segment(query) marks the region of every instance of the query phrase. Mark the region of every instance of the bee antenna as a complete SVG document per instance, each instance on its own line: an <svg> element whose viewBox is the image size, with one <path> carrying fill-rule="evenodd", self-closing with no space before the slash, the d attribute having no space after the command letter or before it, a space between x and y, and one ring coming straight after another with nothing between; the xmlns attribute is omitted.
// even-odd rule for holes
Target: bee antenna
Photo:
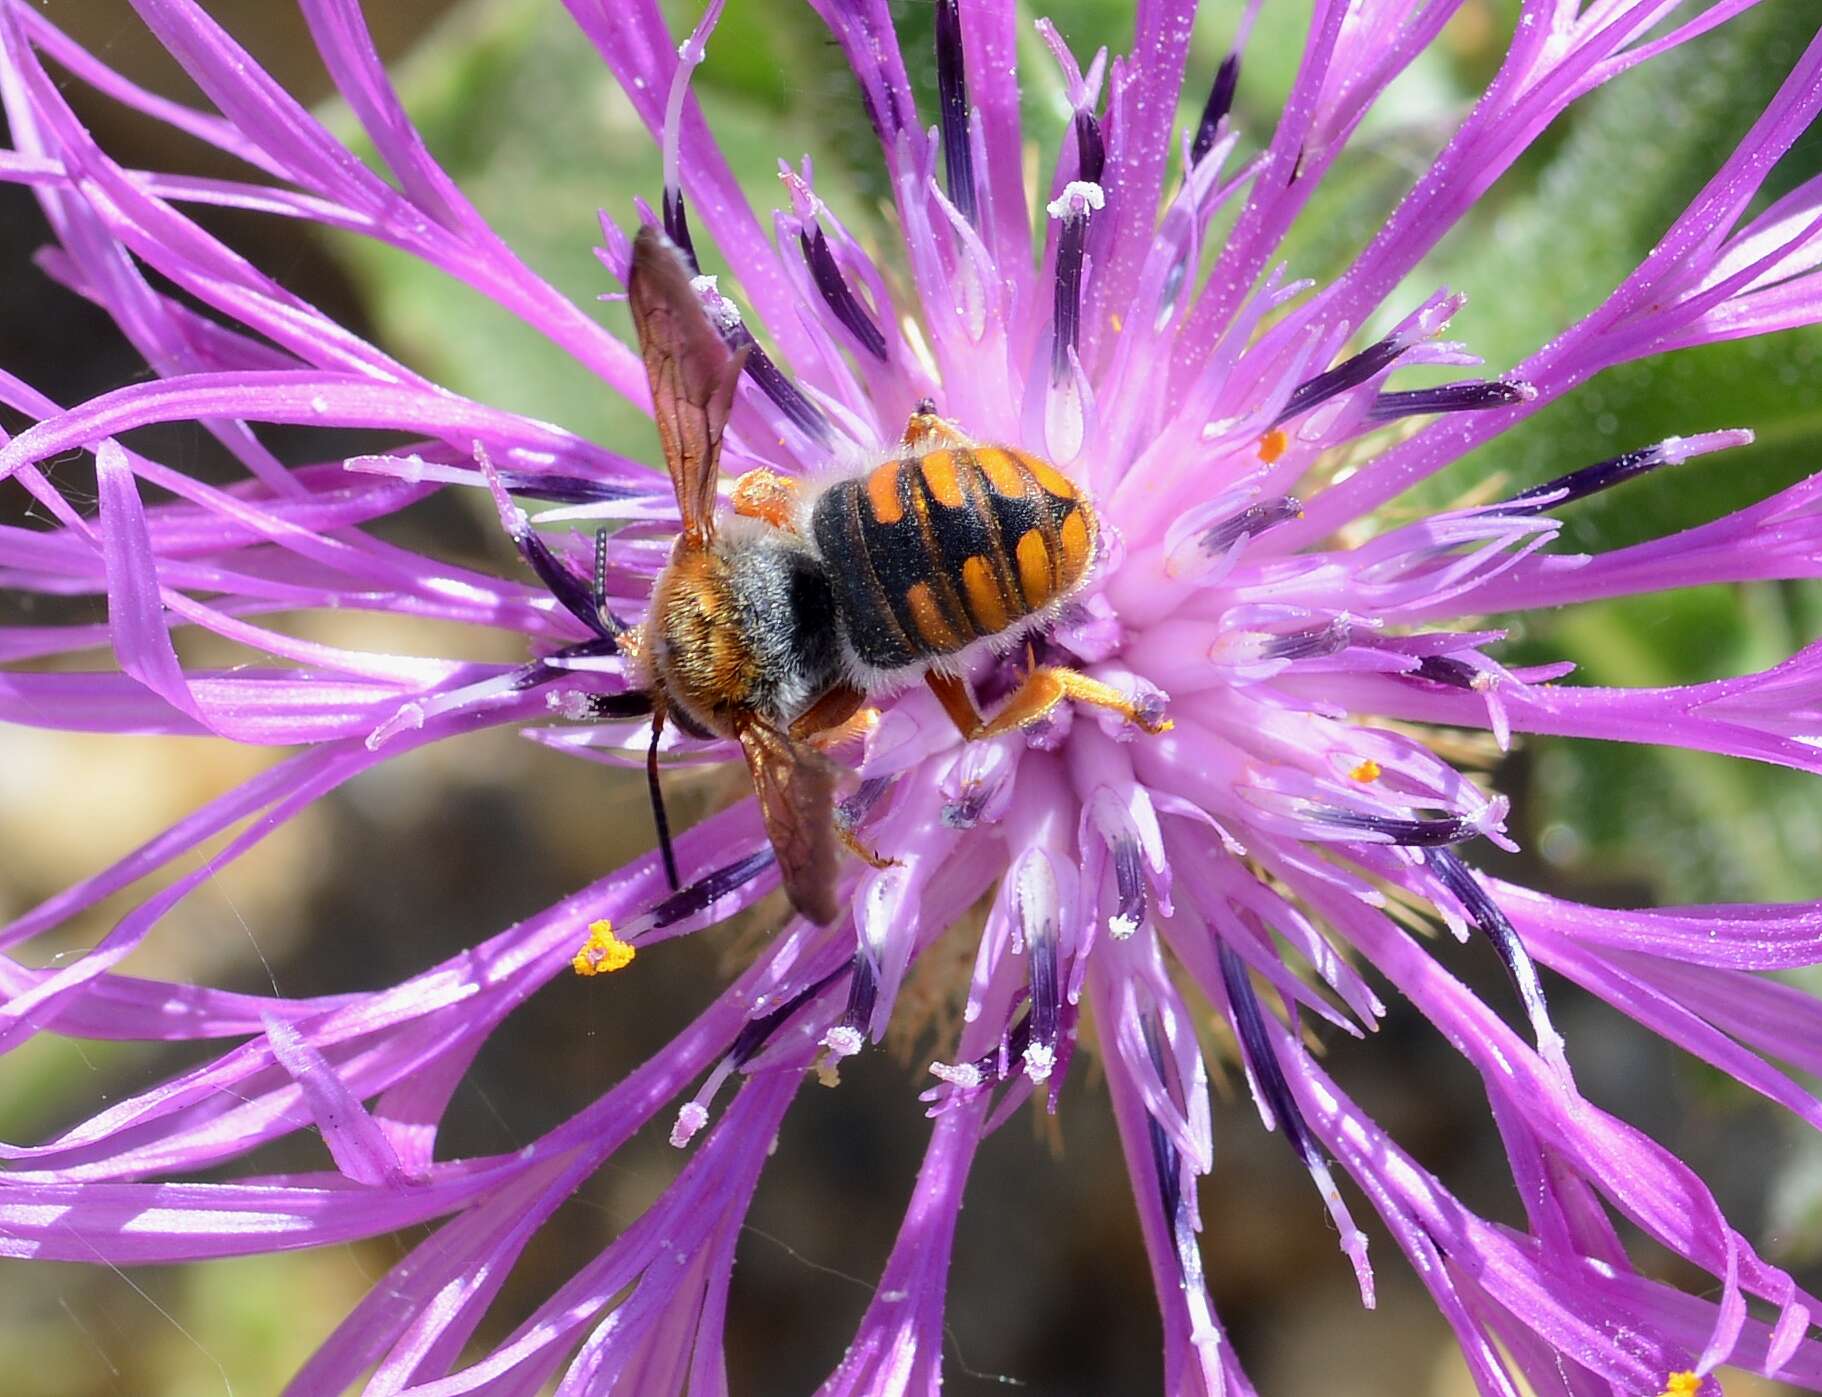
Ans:
<svg viewBox="0 0 1822 1397"><path fill-rule="evenodd" d="M610 637L618 637L627 629L626 625L607 608L607 579L609 530L604 526L595 530L591 598L595 612Z"/></svg>
<svg viewBox="0 0 1822 1397"><path fill-rule="evenodd" d="M604 525L595 531L594 542L592 585L592 600L598 611L604 608L606 599L606 585L608 530Z"/></svg>
<svg viewBox="0 0 1822 1397"><path fill-rule="evenodd" d="M681 885L660 781L658 757L658 743L663 724L662 711L654 712L651 743L648 748L647 765L648 787L659 846L669 886L673 892L680 890Z"/></svg>

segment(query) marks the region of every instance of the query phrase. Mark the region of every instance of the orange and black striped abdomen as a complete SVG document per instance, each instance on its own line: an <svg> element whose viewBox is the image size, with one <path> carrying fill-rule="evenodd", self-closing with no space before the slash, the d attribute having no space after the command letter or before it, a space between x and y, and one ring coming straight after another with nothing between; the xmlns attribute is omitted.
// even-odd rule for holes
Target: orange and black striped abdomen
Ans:
<svg viewBox="0 0 1822 1397"><path fill-rule="evenodd" d="M1002 632L1075 588L1093 561L1098 530L1092 508L1065 476L1035 457L1005 448L985 446L942 450L887 462L865 476L829 486L812 510L811 528L856 652L866 664L882 669L902 668L960 651L975 640Z"/></svg>

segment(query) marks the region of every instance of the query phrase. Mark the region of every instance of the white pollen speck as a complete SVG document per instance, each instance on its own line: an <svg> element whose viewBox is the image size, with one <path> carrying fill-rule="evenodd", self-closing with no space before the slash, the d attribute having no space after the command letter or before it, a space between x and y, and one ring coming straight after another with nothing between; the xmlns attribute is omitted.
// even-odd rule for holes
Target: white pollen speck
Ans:
<svg viewBox="0 0 1822 1397"><path fill-rule="evenodd" d="M1034 1083L1043 1083L1049 1078L1056 1064L1056 1054L1054 1048L1040 1043L1031 1043L1025 1049L1023 1055L1026 1073Z"/></svg>
<svg viewBox="0 0 1822 1397"><path fill-rule="evenodd" d="M1091 210L1101 210L1105 204L1105 195L1101 186L1096 182L1076 180L1068 183L1056 199L1046 205L1046 210L1050 217L1058 219L1073 217L1084 217Z"/></svg>
<svg viewBox="0 0 1822 1397"><path fill-rule="evenodd" d="M676 1148L685 1148L708 1120L708 1111L702 1103L692 1100L682 1106L669 1137L669 1143Z"/></svg>
<svg viewBox="0 0 1822 1397"><path fill-rule="evenodd" d="M738 306L718 291L716 275L704 274L692 278L692 286L696 291L706 313L719 330L727 331L742 324L742 317Z"/></svg>
<svg viewBox="0 0 1822 1397"><path fill-rule="evenodd" d="M320 395L312 397L310 404L310 410L317 415L326 415L329 410L329 404L327 399Z"/></svg>
<svg viewBox="0 0 1822 1397"><path fill-rule="evenodd" d="M579 690L569 689L547 693L546 698L547 708L572 721L581 721L591 716L591 706L588 695Z"/></svg>
<svg viewBox="0 0 1822 1397"><path fill-rule="evenodd" d="M837 1058L847 1058L859 1053L864 1044L864 1038L860 1031L852 1026L839 1025L827 1031L821 1041L821 1045Z"/></svg>
<svg viewBox="0 0 1822 1397"><path fill-rule="evenodd" d="M964 1089L972 1089L981 1085L982 1075L979 1069L971 1063L951 1064L932 1062L929 1069L932 1074L948 1084Z"/></svg>
<svg viewBox="0 0 1822 1397"><path fill-rule="evenodd" d="M1138 928L1138 922L1129 916L1122 914L1116 914L1108 919L1108 932L1115 940L1125 940L1135 934Z"/></svg>

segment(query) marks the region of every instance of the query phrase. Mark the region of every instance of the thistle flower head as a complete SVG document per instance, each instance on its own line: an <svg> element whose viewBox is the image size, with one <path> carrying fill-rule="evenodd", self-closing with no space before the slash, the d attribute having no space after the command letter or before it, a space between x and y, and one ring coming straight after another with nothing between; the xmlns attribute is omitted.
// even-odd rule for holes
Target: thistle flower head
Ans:
<svg viewBox="0 0 1822 1397"><path fill-rule="evenodd" d="M364 165L192 0L133 0L209 104L184 108L138 89L22 0L0 0L0 89L13 135L0 177L33 185L55 237L42 270L106 310L155 371L147 380L68 406L8 375L0 400L31 419L0 455L52 524L0 532L10 587L106 596L107 625L11 631L11 661L110 644L118 667L0 674L0 715L49 728L216 736L298 750L0 932L15 947L124 889L139 898L96 946L54 966L0 959L0 1048L37 1035L232 1042L222 1054L40 1143L0 1145L0 1254L135 1264L324 1245L440 1219L297 1376L295 1391L724 1391L720 1338L741 1219L799 1086L883 1038L931 947L976 913L957 1029L929 1067L930 1142L896 1247L828 1392L933 1391L941 1378L944 1284L970 1162L991 1132L1028 1099L1052 1111L1086 1034L1099 1057L1155 1279L1170 1392L1252 1391L1207 1295L1196 1186L1214 1163L1209 1055L1238 1062L1261 1121L1294 1151L1371 1306L1375 1263L1355 1214L1374 1214L1437 1301L1482 1392L1704 1392L1723 1362L1822 1387L1815 1300L1753 1250L1689 1167L1579 1091L1539 967L1576 983L1817 1126L1822 1104L1771 1059L1813 1070L1814 1003L1761 973L1822 960L1822 917L1812 905L1603 912L1487 876L1470 845L1514 846L1497 783L1453 758L1442 728L1662 743L1812 771L1822 767L1822 651L1813 645L1767 671L1688 687L1619 690L1559 685L1569 666L1512 666L1484 617L1675 587L1822 573L1817 478L1685 533L1589 557L1559 546L1562 513L1597 491L1676 489L1671 468L1751 440L1745 426L1704 421L1507 496L1394 522L1378 509L1607 368L1673 350L1822 320L1822 182L1756 208L1765 175L1822 109L1822 40L1800 54L1765 112L1640 264L1597 308L1520 363L1487 368L1446 334L1463 298L1423 280L1424 257L1571 102L1752 7L1730 0L1679 20L1662 0L1526 2L1500 70L1387 220L1338 276L1316 284L1279 259L1283 241L1375 102L1440 33L1457 0L1317 0L1302 61L1274 129L1249 139L1231 109L1256 2L1215 73L1189 70L1193 2L1141 4L1129 53L1085 56L1037 23L1066 100L1058 162L1028 186L1016 71L1035 57L1010 4L936 0L934 52L903 52L884 3L810 0L850 62L892 196L888 234L845 227L808 164L783 163L769 231L741 192L690 90L724 0L676 45L652 0L567 0L663 152L655 202L601 213L604 291L627 283L634 226L655 222L690 261L708 320L745 361L724 443L724 469L817 479L887 460L926 401L975 441L1017 445L1081 486L1104 530L1095 573L1051 627L966 676L989 710L1036 664L1068 667L1128 702L1144 721L1065 702L1035 728L968 743L927 688L876 693L836 821L881 860L843 864L833 926L791 918L676 1041L550 1133L504 1156L443 1157L436 1125L478 1048L524 998L559 974L637 973L649 950L759 902L779 877L752 799L676 834L674 884L657 851L449 962L369 993L300 1001L135 978L116 969L197 886L323 794L412 750L502 724L581 757L637 764L649 730L623 637L669 555L678 506L663 476L599 443L447 391L305 302L202 228L196 205L247 209L378 238L494 299L636 405L650 402L638 353L518 260L438 165L393 92L354 0L299 0L323 59L384 169ZM1311 1044L1372 1035L1392 993L1414 1005L1482 1078L1525 1212L1521 1228L1477 1216L1342 1092ZM687 1161L656 1203L487 1354L464 1347L531 1234L638 1129L664 1118ZM263 615L363 607L522 636L518 665L372 653L296 637ZM385 542L363 528L442 488L486 490L526 569L497 578ZM245 179L204 179L127 168L85 130L47 64L239 159ZM212 486L120 442L136 427L198 421L246 466L244 480ZM290 469L260 439L267 423L385 430L409 445ZM309 1125L328 1147L319 1173L201 1184L188 1178ZM1511 1003L1489 1005L1462 985L1458 941L1485 941L1510 974ZM1622 1224L1708 1277L1698 1296L1646 1278L1628 1254ZM207 630L262 657L223 671L184 664L172 633ZM44 468L74 449L94 453L98 507L85 513ZM658 751L666 768L729 762L733 748L671 731ZM908 72L934 70L937 108L920 112ZM219 837L202 866L139 887Z"/></svg>

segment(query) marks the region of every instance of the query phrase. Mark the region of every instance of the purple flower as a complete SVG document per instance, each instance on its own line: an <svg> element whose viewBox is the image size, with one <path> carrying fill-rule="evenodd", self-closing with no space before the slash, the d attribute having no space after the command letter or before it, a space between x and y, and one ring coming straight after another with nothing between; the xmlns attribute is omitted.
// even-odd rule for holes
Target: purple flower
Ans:
<svg viewBox="0 0 1822 1397"><path fill-rule="evenodd" d="M1428 724L1670 745L1822 770L1822 645L1756 674L1676 689L1578 688L1498 660L1501 631L1449 628L1456 619L1710 583L1822 575L1822 475L1709 525L1591 558L1554 549L1561 511L1587 496L1751 439L1707 421L1502 500L1390 525L1373 511L1601 371L1651 354L1822 321L1822 179L1747 215L1769 170L1822 108L1822 39L1802 53L1765 112L1641 264L1594 311L1505 374L1394 388L1402 370L1478 362L1442 336L1461 298L1408 290L1423 258L1572 101L1751 8L1726 0L1671 28L1662 0L1530 0L1497 76L1367 247L1326 285L1293 279L1276 250L1370 108L1459 8L1452 0L1317 0L1303 60L1270 141L1244 161L1230 114L1241 48L1216 71L1200 121L1182 129L1191 0L1146 0L1129 55L1087 65L1041 22L1071 109L1058 163L1033 204L1022 175L1016 7L1002 0L937 0L935 55L901 53L884 0L811 0L851 62L890 182L898 241L883 267L790 165L768 237L688 92L722 4L677 49L652 0L568 0L664 151L659 207L602 214L604 268L625 282L633 219L660 223L702 270L700 297L728 344L750 349L726 439L729 469L820 473L881 460L924 397L973 437L1045 456L1097 501L1106 558L1041 648L1173 723L1162 736L1068 705L1027 733L965 745L928 691L881 694L838 819L891 865L844 864L833 927L792 919L674 1042L560 1127L509 1155L438 1158L437 1123L482 1043L525 997L571 968L601 972L758 902L779 879L751 799L679 835L675 892L656 852L440 966L371 993L296 1000L143 979L115 969L189 893L323 794L416 748L503 724L578 756L637 763L645 738L615 620L640 616L678 517L661 475L590 440L447 392L318 311L205 231L188 210L221 206L352 231L404 250L497 301L637 405L649 402L639 355L516 259L434 161L386 81L355 0L299 0L325 62L386 170L362 164L191 0L133 0L213 110L155 98L72 43L26 0L0 0L0 89L13 135L0 177L33 185L56 237L42 270L107 311L156 376L68 407L1 376L0 401L33 420L0 454L51 524L0 530L9 587L107 598L107 625L8 629L0 653L17 662L111 643L119 669L0 672L0 716L45 728L218 736L297 752L0 930L17 947L120 892L138 899L94 947L44 967L0 956L0 1048L38 1035L231 1043L220 1055L36 1145L0 1145L0 1255L137 1265L323 1245L436 1222L296 1377L295 1392L721 1391L728 1279L747 1203L800 1084L883 1035L913 964L972 907L987 908L955 1040L932 1069L930 1145L880 1285L828 1392L934 1391L940 1377L945 1278L970 1164L987 1135L1034 1094L1054 1110L1084 1015L1091 1019L1156 1284L1170 1392L1251 1392L1205 1291L1195 1188L1213 1160L1204 1035L1191 1001L1215 1006L1262 1117L1307 1169L1370 1306L1374 1274L1353 1211L1372 1210L1432 1293L1484 1393L1712 1393L1723 1362L1822 1388L1817 1301L1757 1254L1679 1159L1579 1093L1537 967L1570 979L1815 1126L1822 1102L1784 1069L1822 1070L1822 1010L1765 972L1822 961L1822 910L1810 904L1603 912L1488 877L1457 849L1478 836L1506 847L1506 800L1425 742ZM1375 1029L1387 985L1428 1017L1483 1081L1526 1215L1523 1229L1478 1217L1344 1095L1307 1044ZM638 1129L663 1118L688 1162L650 1209L483 1357L466 1345L531 1234ZM266 614L350 607L522 634L517 667L356 651L271 628ZM489 489L529 571L503 580L385 542L362 528L446 486ZM79 123L46 64L239 159L246 179L179 176L120 165ZM194 420L245 464L246 479L215 487L119 444L124 432ZM381 428L416 444L297 470L278 463L256 425ZM1523 1035L1452 975L1453 947L1412 934L1413 917L1486 939L1509 971ZM189 1182L281 1135L314 1127L330 1156L317 1174ZM198 627L270 657L225 671L185 666L171 636ZM1622 1227L1709 1276L1698 1296L1641 1275ZM99 506L85 513L42 469L75 449L94 453ZM720 764L733 749L670 733L668 765ZM984 701L1008 692L1022 654L970 675ZM934 64L939 109L918 113L906 65ZM561 520L606 530L594 540L533 527Z"/></svg>

